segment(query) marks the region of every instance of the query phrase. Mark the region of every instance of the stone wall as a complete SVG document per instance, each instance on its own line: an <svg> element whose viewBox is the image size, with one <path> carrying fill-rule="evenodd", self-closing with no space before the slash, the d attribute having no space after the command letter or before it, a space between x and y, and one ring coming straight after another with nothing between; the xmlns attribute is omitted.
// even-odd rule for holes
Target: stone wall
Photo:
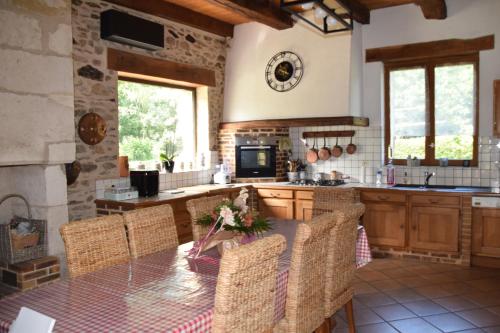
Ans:
<svg viewBox="0 0 500 333"><path fill-rule="evenodd" d="M237 182L250 182L273 181L280 181L286 178L288 154L286 151L276 151L276 178L242 178L236 179L235 176L236 167L235 162L235 138L245 136L254 138L266 136L285 137L289 136L289 127L279 127L277 128L263 128L241 129L223 129L219 130L218 141L218 153L220 162L227 161L231 168L232 174L232 178Z"/></svg>
<svg viewBox="0 0 500 333"><path fill-rule="evenodd" d="M75 105L75 127L83 115L90 112L96 112L106 120L108 127L107 136L102 142L94 146L85 145L76 135L76 155L82 166L82 171L76 183L68 187L70 221L95 216L96 180L118 178L117 160L118 149L117 73L107 69L106 52L108 47L124 50L176 62L190 64L209 69L214 70L216 75L216 87L208 87L209 127L209 146L212 150L216 148L217 128L222 116L226 39L179 24L107 3L99 0L73 0L73 37ZM100 12L112 8L165 25L165 49L154 51L148 51L100 39Z"/></svg>

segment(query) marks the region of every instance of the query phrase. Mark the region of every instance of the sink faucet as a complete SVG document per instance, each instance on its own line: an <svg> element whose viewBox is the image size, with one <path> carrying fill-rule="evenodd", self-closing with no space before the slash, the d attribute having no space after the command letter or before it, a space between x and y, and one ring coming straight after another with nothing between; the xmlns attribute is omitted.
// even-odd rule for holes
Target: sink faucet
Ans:
<svg viewBox="0 0 500 333"><path fill-rule="evenodd" d="M427 186L429 185L429 181L432 176L435 176L435 172L430 173L427 171L425 171L424 174L425 178L425 182L424 185Z"/></svg>

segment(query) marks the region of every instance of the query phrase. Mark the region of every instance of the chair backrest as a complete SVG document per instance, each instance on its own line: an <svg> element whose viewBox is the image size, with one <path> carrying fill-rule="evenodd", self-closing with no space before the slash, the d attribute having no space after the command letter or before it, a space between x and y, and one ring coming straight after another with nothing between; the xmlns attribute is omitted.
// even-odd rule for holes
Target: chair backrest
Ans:
<svg viewBox="0 0 500 333"><path fill-rule="evenodd" d="M135 258L164 250L177 247L179 244L173 211L169 204L128 211L123 214L124 221L127 228L130 252L132 257Z"/></svg>
<svg viewBox="0 0 500 333"><path fill-rule="evenodd" d="M342 207L347 204L348 205L358 202L360 202L360 198L359 191L353 188L346 188L324 187L316 187L313 191L313 217L318 216L324 213L331 212Z"/></svg>
<svg viewBox="0 0 500 333"><path fill-rule="evenodd" d="M334 225L330 232L327 253L325 296L325 318L329 318L350 300L352 299L354 292L353 283L356 267L356 241L358 230L358 222L365 209L365 205L361 203L356 203L330 213L334 220Z"/></svg>
<svg viewBox="0 0 500 333"><path fill-rule="evenodd" d="M130 258L125 228L121 214L108 216L73 222L65 224L60 227L60 233L65 245L67 263L70 276L73 277L117 264L127 262Z"/></svg>
<svg viewBox="0 0 500 333"><path fill-rule="evenodd" d="M33 333L51 333L55 324L56 320L43 314L25 307L21 307L20 311L16 319L12 324L9 329L9 333L24 333L28 332Z"/></svg>
<svg viewBox="0 0 500 333"><path fill-rule="evenodd" d="M276 287L279 255L286 249L286 241L283 235L273 235L233 249L225 250L221 260L216 289L214 316L212 326L212 333L227 333L231 332L250 333L271 332L273 325Z"/></svg>
<svg viewBox="0 0 500 333"><path fill-rule="evenodd" d="M326 253L329 236L329 232L332 227L333 221L333 217L329 214L324 214L309 221L311 222L298 224L295 238L292 250L291 261L288 277L287 293L284 324L286 332L308 333L312 332L320 326L324 320L324 296L326 261Z"/></svg>
<svg viewBox="0 0 500 333"><path fill-rule="evenodd" d="M191 222L193 234L193 238L195 241L200 239L204 237L208 232L208 227L202 226L196 223L199 218L206 214L211 214L217 205L223 201L229 199L225 196L221 195L217 195L215 196L203 197L195 199L187 200L186 205L187 209L191 217Z"/></svg>

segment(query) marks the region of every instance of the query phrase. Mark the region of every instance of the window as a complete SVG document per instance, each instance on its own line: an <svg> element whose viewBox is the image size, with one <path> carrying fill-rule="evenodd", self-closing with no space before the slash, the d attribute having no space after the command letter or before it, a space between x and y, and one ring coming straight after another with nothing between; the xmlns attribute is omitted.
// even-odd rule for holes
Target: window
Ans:
<svg viewBox="0 0 500 333"><path fill-rule="evenodd" d="M466 160L472 166L477 166L477 158L478 80L477 76L478 60L478 55L452 57L444 59L432 59L421 61L385 63L385 97L386 101L385 114L385 148L391 147L394 164L406 164L406 159L408 155L422 159L422 165L439 165L439 159L446 157L449 161L449 165L462 166ZM389 148L384 151L387 162Z"/></svg>
<svg viewBox="0 0 500 333"><path fill-rule="evenodd" d="M120 77L118 84L119 125L119 147L120 155L128 156L131 168L140 168L140 164L147 168L155 169L160 160L160 154L165 152L166 146L170 148L169 152L174 151L176 161L193 162L196 155L196 114L195 110L196 92L195 88L189 88Z"/></svg>

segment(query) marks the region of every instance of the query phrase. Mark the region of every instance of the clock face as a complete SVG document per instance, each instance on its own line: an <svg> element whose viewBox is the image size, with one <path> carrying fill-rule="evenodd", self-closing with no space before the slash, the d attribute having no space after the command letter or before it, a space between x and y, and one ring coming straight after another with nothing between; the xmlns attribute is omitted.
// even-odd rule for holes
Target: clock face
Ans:
<svg viewBox="0 0 500 333"><path fill-rule="evenodd" d="M287 51L283 51L272 57L266 67L265 77L268 84L271 88L279 92L283 92L293 89L299 82L303 73L303 65L301 60L295 53Z"/></svg>

